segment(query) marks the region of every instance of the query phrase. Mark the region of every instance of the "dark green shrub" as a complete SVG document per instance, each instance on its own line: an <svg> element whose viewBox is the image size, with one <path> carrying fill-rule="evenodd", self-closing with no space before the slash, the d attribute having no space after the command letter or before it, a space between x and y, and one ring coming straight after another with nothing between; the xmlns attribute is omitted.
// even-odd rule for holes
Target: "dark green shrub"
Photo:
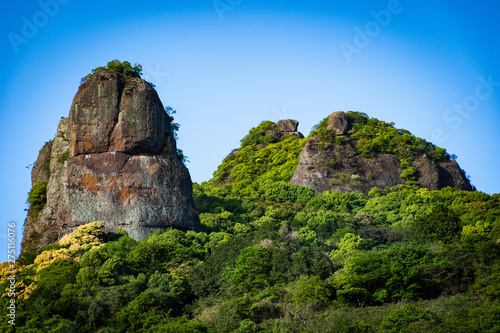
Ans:
<svg viewBox="0 0 500 333"><path fill-rule="evenodd" d="M291 298L293 302L301 305L305 305L311 303L321 304L325 304L328 300L330 296L330 291L327 284L323 281L317 276L312 276L302 275L296 283L295 281L293 293Z"/></svg>
<svg viewBox="0 0 500 333"><path fill-rule="evenodd" d="M126 257L126 262L129 267L139 272L150 274L157 270L161 270L161 268L168 265L174 258L183 254L182 246L172 241L166 242L148 242L144 241L139 243Z"/></svg>
<svg viewBox="0 0 500 333"><path fill-rule="evenodd" d="M268 144L276 142L276 138L271 134L268 134L264 136L261 141L263 142L261 143Z"/></svg>
<svg viewBox="0 0 500 333"><path fill-rule="evenodd" d="M301 202L306 203L317 194L313 189L288 183L283 181L278 182L266 181L260 188L264 193L264 197L268 197L274 200L279 203L284 202L290 202L294 203L300 200Z"/></svg>
<svg viewBox="0 0 500 333"><path fill-rule="evenodd" d="M462 225L458 215L443 203L438 203L428 212L417 217L413 224L412 228L415 239L423 243L435 241L451 242L453 240L459 237L462 229Z"/></svg>
<svg viewBox="0 0 500 333"><path fill-rule="evenodd" d="M254 333L263 332L264 330L258 327L255 323L248 319L246 319L239 322L240 327L235 331L233 332L238 333Z"/></svg>
<svg viewBox="0 0 500 333"><path fill-rule="evenodd" d="M268 144L273 143L277 141L269 132L274 130L275 131L279 130L276 123L269 121L264 121L258 126L250 130L248 135L245 136L241 141L241 148L251 145L264 144Z"/></svg>
<svg viewBox="0 0 500 333"><path fill-rule="evenodd" d="M35 216L38 216L39 213L43 208L46 203L47 199L47 194L46 196L48 181L38 181L32 188L28 194L27 202L30 206L30 208Z"/></svg>
<svg viewBox="0 0 500 333"><path fill-rule="evenodd" d="M106 67L98 67L92 70L92 72L86 76L81 80L81 84L85 83L97 73L104 72L102 71L109 70L115 72L125 79L127 78L136 77L140 78L142 73L142 66L139 64L135 64L133 67L129 61L120 62L119 60L113 60L108 62Z"/></svg>
<svg viewBox="0 0 500 333"><path fill-rule="evenodd" d="M64 165L65 161L69 158L69 150L65 152L60 155L57 160L60 164Z"/></svg>
<svg viewBox="0 0 500 333"><path fill-rule="evenodd" d="M385 333L415 332L428 332L430 327L436 327L441 321L439 317L434 312L427 310L421 306L417 305L408 305L396 310L395 310L388 316L383 319L381 326L381 331Z"/></svg>
<svg viewBox="0 0 500 333"><path fill-rule="evenodd" d="M325 142L326 143L335 143L336 141L336 130L332 129L327 129L328 121L328 117L326 117L319 123L313 127L313 131L311 132L311 136L315 136L319 139L320 145L320 147L324 147Z"/></svg>
<svg viewBox="0 0 500 333"><path fill-rule="evenodd" d="M346 306L362 306L370 304L372 301L370 293L366 289L362 288L358 288L354 287L355 288L343 289L337 291L337 298L340 303Z"/></svg>
<svg viewBox="0 0 500 333"><path fill-rule="evenodd" d="M179 123L175 123L174 120L174 116L172 115L176 114L177 111L172 108L173 107L167 106L165 108L165 112L166 112L169 119L170 125L170 130L176 140L178 139L177 131L178 133L180 126L180 124Z"/></svg>
<svg viewBox="0 0 500 333"><path fill-rule="evenodd" d="M410 167L406 169L404 169L401 173L400 178L401 178L407 181L412 181L416 180L416 174L417 172L415 168L414 167Z"/></svg>
<svg viewBox="0 0 500 333"><path fill-rule="evenodd" d="M266 122L257 128L252 129L248 135L242 141L241 148L233 151L226 157L213 176L212 182L218 184L229 181L235 184L240 189L250 187L251 184L258 184L257 180L289 181L292 177L298 164L301 151L308 139L299 139L295 136L291 136L274 143L266 144L265 140L267 129L277 126L271 122Z"/></svg>
<svg viewBox="0 0 500 333"><path fill-rule="evenodd" d="M271 261L273 254L272 248L266 247L249 247L242 250L237 260L235 268L231 277L231 281L237 291L244 292L254 292L260 290L269 286L274 281L270 281L270 273L272 268Z"/></svg>
<svg viewBox="0 0 500 333"><path fill-rule="evenodd" d="M352 139L357 140L357 148L361 155L365 157L374 157L379 154L391 154L396 156L402 161L409 159L411 160L418 156L427 155L431 160L438 162L451 159L445 149L437 147L433 144L422 139L415 137L408 130L394 128L394 123L389 123L373 118L369 118L366 114L349 111L345 114L349 125L349 131Z"/></svg>
<svg viewBox="0 0 500 333"><path fill-rule="evenodd" d="M204 333L208 332L208 328L202 323L198 321L190 321L185 318L169 318L164 320L160 324L153 326L148 329L144 330L145 333Z"/></svg>
<svg viewBox="0 0 500 333"><path fill-rule="evenodd" d="M500 332L500 302L498 299L492 302L485 303L479 307L470 311L469 315L472 321L475 325L477 332L485 333L489 333Z"/></svg>
<svg viewBox="0 0 500 333"><path fill-rule="evenodd" d="M59 298L64 287L68 284L76 282L76 277L80 266L79 263L71 260L59 260L39 272L40 281L37 283L37 287L31 297L39 297L44 300L53 299L57 299Z"/></svg>

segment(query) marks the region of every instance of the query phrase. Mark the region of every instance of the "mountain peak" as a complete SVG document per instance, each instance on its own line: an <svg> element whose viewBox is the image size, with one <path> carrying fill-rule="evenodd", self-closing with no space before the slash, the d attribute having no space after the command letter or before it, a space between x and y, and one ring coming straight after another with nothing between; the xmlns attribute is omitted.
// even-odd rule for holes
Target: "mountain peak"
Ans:
<svg viewBox="0 0 500 333"><path fill-rule="evenodd" d="M33 171L33 193L44 192L46 200L30 207L25 225L23 251L28 248L35 249L54 242L84 224L95 221L103 222L107 231L124 228L132 238L140 239L157 229L172 227L187 230L199 230L199 219L192 200L192 185L189 173L178 154L170 118L152 85L135 75L128 75L104 68L88 76L75 95L68 118L63 118L59 124L57 137L42 149ZM114 62L112 66L120 66Z"/></svg>
<svg viewBox="0 0 500 333"><path fill-rule="evenodd" d="M293 133L297 130L298 120L280 120L277 124L267 121L252 129L242 141L242 146L229 155L214 174L214 180L226 183L244 184L261 180L283 181L312 188L318 192L329 191L352 192L368 194L373 187L386 188L404 184L423 187L434 190L449 186L463 190L473 190L465 174L445 150L412 135L409 131L395 128L393 123L388 123L369 117L364 113L349 111L336 111L321 121L305 140L302 135L295 135L297 140L287 140L288 136L282 135Z"/></svg>

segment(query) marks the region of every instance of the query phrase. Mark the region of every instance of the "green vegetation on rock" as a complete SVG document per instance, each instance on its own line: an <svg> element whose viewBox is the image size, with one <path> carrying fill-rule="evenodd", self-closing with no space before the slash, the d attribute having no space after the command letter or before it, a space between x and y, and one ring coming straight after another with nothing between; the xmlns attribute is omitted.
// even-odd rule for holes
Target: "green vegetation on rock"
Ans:
<svg viewBox="0 0 500 333"><path fill-rule="evenodd" d="M125 79L133 77L137 77L140 78L142 73L142 66L139 64L135 64L133 67L130 62L126 61L121 62L118 60L113 60L109 62L108 61L107 66L103 67L103 66L93 69L90 74L86 75L81 81L82 85L96 74L107 70L112 71L118 74Z"/></svg>
<svg viewBox="0 0 500 333"><path fill-rule="evenodd" d="M177 132L179 131L180 125L179 123L174 122L174 115L178 112L169 106L167 106L166 108L165 106L165 111L169 120L170 124L170 130L176 140L178 140L178 137ZM184 155L183 151L181 149L177 148L177 154L180 160L184 163L188 162L189 161L188 157Z"/></svg>
<svg viewBox="0 0 500 333"><path fill-rule="evenodd" d="M84 226L60 240L58 245L47 247L32 254L24 253L18 269L19 297L17 301L16 326L21 332L56 327L78 328L82 332L108 331L113 332L150 332L174 330L180 332L260 331L335 332L404 332L408 326L415 331L438 332L494 332L498 325L500 285L500 246L495 239L500 223L500 196L448 188L437 191L401 186L383 190L374 188L369 198L361 194L331 192L317 193L304 187L267 179L242 190L238 184L194 184L194 196L203 227L200 233L175 230L156 232L143 241L134 241L123 231L104 234L100 222ZM7 288L7 267L0 267L0 288ZM9 298L0 298L1 308L5 309ZM9 332L6 324L0 324L3 331ZM44 301L44 312L37 305Z"/></svg>
<svg viewBox="0 0 500 333"><path fill-rule="evenodd" d="M257 127L251 129L249 133L245 138L241 140L241 147L233 151L227 156L214 174L213 179L215 183L231 182L240 188L244 188L257 181L273 180L274 181L284 181L288 182L291 178L298 163L301 150L307 141L307 139L300 139L294 136L283 136L280 141L273 136L270 132L278 130L276 124L268 121L262 123Z"/></svg>
<svg viewBox="0 0 500 333"><path fill-rule="evenodd" d="M45 205L47 201L47 189L48 181L39 181L34 184L28 195L27 203L29 204L33 214L38 215Z"/></svg>
<svg viewBox="0 0 500 333"><path fill-rule="evenodd" d="M64 165L65 161L69 158L69 150L67 150L67 151L63 153L59 156L57 160L60 164Z"/></svg>
<svg viewBox="0 0 500 333"><path fill-rule="evenodd" d="M446 153L445 149L437 147L433 144L417 137L413 136L409 131L402 129L396 129L393 122L389 123L374 118L370 118L364 113L350 111L345 113L349 126L349 132L352 139L357 140L357 147L360 153L366 157L371 157L380 154L390 154L395 155L403 162L425 154L432 160L437 162L449 160L450 156Z"/></svg>
<svg viewBox="0 0 500 333"><path fill-rule="evenodd" d="M403 170L400 177L405 180L407 185L417 185L416 178L417 171L412 165L416 158L421 156L425 156L430 160L437 163L450 160L451 156L447 153L445 149L440 148L429 142L414 136L407 130L394 128L394 123L389 123L373 118L368 117L365 113L349 111L344 114L348 125L348 134L350 139L354 142L358 153L365 158L375 158L381 154L387 154L396 156L399 160ZM311 132L311 137L317 138L320 150L323 150L326 145L340 146L345 144L345 138L342 136L337 136L335 129L328 129L328 121L329 117L322 120Z"/></svg>
<svg viewBox="0 0 500 333"><path fill-rule="evenodd" d="M244 137L241 141L241 146L242 148L250 145L267 144L273 143L277 141L270 132L279 130L276 123L269 121L264 121L257 127L255 127L250 130L248 135Z"/></svg>

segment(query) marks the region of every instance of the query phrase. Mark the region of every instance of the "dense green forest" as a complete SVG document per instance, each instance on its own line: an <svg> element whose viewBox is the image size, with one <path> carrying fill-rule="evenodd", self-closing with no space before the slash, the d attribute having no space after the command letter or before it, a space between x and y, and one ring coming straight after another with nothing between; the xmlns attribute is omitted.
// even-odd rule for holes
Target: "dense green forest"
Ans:
<svg viewBox="0 0 500 333"><path fill-rule="evenodd" d="M241 143L223 162L210 181L193 185L195 203L200 215L203 232L169 230L152 234L145 240L135 241L123 230L103 233L103 223L95 222L81 227L54 244L33 252L24 252L17 262L16 291L16 330L4 320L0 321L0 332L381 332L500 332L500 326L500 209L500 194L488 195L478 191L460 191L449 187L438 191L430 191L413 182L387 189L373 188L369 195L333 192L317 193L311 189L288 183L298 163L300 151L307 141L293 136L275 137L269 134L277 124L266 122L251 130ZM416 156L426 154L436 161L451 159L446 151L393 126L354 111L345 115L349 122L351 137L357 140L359 153L368 157L383 153L396 154L404 166ZM0 268L0 287L7 291L0 300L2 318L8 313L9 268L5 262ZM343 144L341 139L327 130L323 120L310 135L332 144Z"/></svg>

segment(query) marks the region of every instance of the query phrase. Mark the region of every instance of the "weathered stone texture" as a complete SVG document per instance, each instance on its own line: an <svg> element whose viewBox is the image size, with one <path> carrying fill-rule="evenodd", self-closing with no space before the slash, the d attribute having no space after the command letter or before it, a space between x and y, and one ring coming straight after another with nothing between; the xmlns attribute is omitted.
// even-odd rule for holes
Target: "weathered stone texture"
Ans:
<svg viewBox="0 0 500 333"><path fill-rule="evenodd" d="M94 221L105 221L107 229L125 228L131 237L138 239L145 238L151 230L164 229L171 227L187 230L198 230L197 219L197 214L193 207L191 181L188 173L184 172L185 168L177 157L162 156L130 155L118 152L83 155L75 157L69 162L68 171L71 176L67 188L70 211L58 217L60 223L66 224L69 230L74 230L79 225Z"/></svg>
<svg viewBox="0 0 500 333"><path fill-rule="evenodd" d="M111 135L118 120L119 109L121 97L124 86L123 79L116 73L107 71L96 75L80 87L74 98L70 112L69 119L71 151L71 157L82 154L99 153L109 151Z"/></svg>
<svg viewBox="0 0 500 333"><path fill-rule="evenodd" d="M141 153L159 154L164 146L166 135L169 130L169 122L163 106L160 101L156 92L150 84L138 78L128 80L122 95L118 120L111 136L111 151L118 151L132 154Z"/></svg>
<svg viewBox="0 0 500 333"><path fill-rule="evenodd" d="M297 120L287 119L282 119L284 120L279 120L277 124L278 129L285 132L293 132L297 131L298 126L299 122Z"/></svg>
<svg viewBox="0 0 500 333"><path fill-rule="evenodd" d="M318 192L329 191L352 192L367 194L373 187L386 188L406 183L401 177L402 168L399 160L395 155L381 154L373 158L366 158L359 155L356 148L356 142L346 137L346 145L338 145L328 144L319 146L318 139L313 137L306 144L301 153L298 166L292 178L291 183L312 188ZM455 161L449 161L437 163L424 156L415 159L412 165L417 170L416 181L422 186L434 191L449 186L464 190L472 190L471 185Z"/></svg>
<svg viewBox="0 0 500 333"><path fill-rule="evenodd" d="M300 132L298 132L298 128L299 122L296 120L288 119L278 120L277 126L279 131L280 139L282 135L288 135L295 136L299 138L304 138L303 134Z"/></svg>
<svg viewBox="0 0 500 333"><path fill-rule="evenodd" d="M53 141L50 141L45 143L45 144L40 151L37 159L33 167L31 175L31 180L32 184L36 184L39 181L48 181L50 177L50 160Z"/></svg>
<svg viewBox="0 0 500 333"><path fill-rule="evenodd" d="M115 73L107 71L97 74L81 86L73 101L69 118L63 118L59 124L57 137L40 152L39 160L49 161L44 174L38 166L32 170L32 181L48 180L47 203L38 216L28 213L23 240L23 251L28 248L35 249L54 242L80 225L95 221L103 221L108 231L124 227L134 239L142 239L155 230L171 227L198 231L200 227L198 215L192 199L192 185L189 172L177 155L176 142L170 130L169 119L157 94L150 84L139 78L123 79ZM59 158L69 151L69 159Z"/></svg>
<svg viewBox="0 0 500 333"><path fill-rule="evenodd" d="M457 188L463 190L473 190L472 186L466 176L463 170L459 166L457 162L452 160L452 161L441 162L438 169L439 173L439 188L447 187L448 186Z"/></svg>
<svg viewBox="0 0 500 333"><path fill-rule="evenodd" d="M337 111L333 113L328 117L327 129L330 130L332 129L335 130L337 135L342 135L347 134L348 127L348 123L346 119L345 118L345 112L341 111Z"/></svg>

